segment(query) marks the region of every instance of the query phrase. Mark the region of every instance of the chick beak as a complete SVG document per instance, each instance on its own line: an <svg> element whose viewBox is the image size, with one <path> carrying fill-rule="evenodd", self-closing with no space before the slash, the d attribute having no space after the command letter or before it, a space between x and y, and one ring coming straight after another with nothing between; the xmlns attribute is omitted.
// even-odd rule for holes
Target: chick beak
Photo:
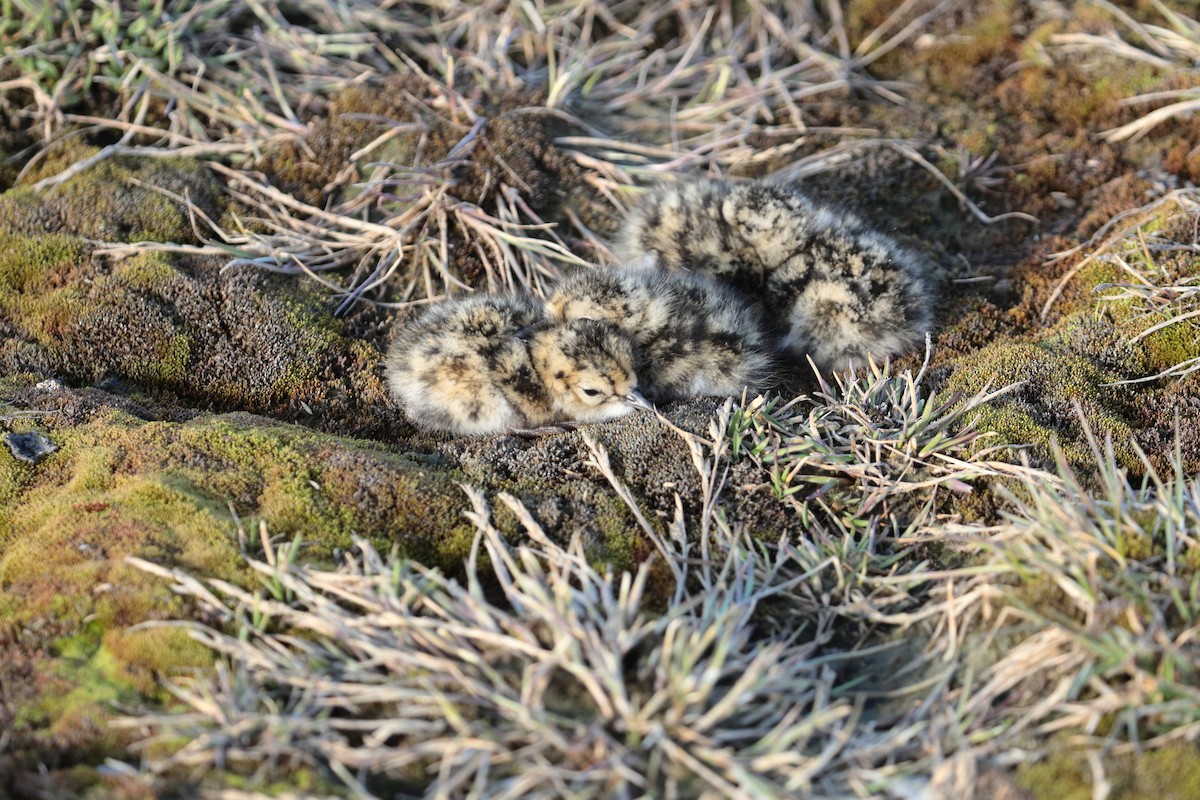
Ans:
<svg viewBox="0 0 1200 800"><path fill-rule="evenodd" d="M634 390L625 395L623 399L626 403L634 408L647 411L655 411L654 406L648 401L638 392Z"/></svg>

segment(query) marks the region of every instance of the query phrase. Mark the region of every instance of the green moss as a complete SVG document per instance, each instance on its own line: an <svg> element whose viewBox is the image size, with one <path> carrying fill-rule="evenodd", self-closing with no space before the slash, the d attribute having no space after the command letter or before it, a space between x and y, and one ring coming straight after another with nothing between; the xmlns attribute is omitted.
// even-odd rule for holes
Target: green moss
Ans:
<svg viewBox="0 0 1200 800"><path fill-rule="evenodd" d="M12 458L0 457L0 541L6 526L6 517L11 511L13 501L32 477L32 468Z"/></svg>
<svg viewBox="0 0 1200 800"><path fill-rule="evenodd" d="M232 499L238 507L269 522L272 532L288 539L300 535L319 544L320 550L327 554L331 548L349 546L351 532L359 527L354 508L329 502L320 484L325 475L314 464L302 444L320 436L297 428L264 424L260 427L243 418L222 418L198 420L179 426L154 422L138 432L136 444L131 442L128 451L142 462L137 469L169 467L171 483L187 490Z"/></svg>
<svg viewBox="0 0 1200 800"><path fill-rule="evenodd" d="M142 696L159 697L162 690L159 681L159 677L171 675L182 668L197 668L211 665L214 658L212 651L192 638L187 631L177 627L151 627L131 631L124 629L109 631L104 635L104 645L111 654L114 660L120 663L128 679Z"/></svg>
<svg viewBox="0 0 1200 800"><path fill-rule="evenodd" d="M1051 337L1038 344L998 342L959 360L958 367L949 380L947 390L971 396L988 387L994 389L1019 382L1019 387L990 403L978 413L979 429L998 433L1001 442L1016 445L1034 444L1046 457L1052 440L1057 439L1069 461L1080 465L1092 464L1092 456L1076 411L1077 407L1098 437L1112 439L1119 462L1136 472L1143 468L1130 443L1134 433L1122 416L1123 409L1114 402L1119 390L1103 386L1121 377L1106 371L1087 358L1064 351L1060 342Z"/></svg>
<svg viewBox="0 0 1200 800"><path fill-rule="evenodd" d="M1136 800L1140 798L1153 798L1157 800L1190 800L1200 796L1200 753L1194 744L1178 743L1157 750L1130 755L1108 756L1103 759L1104 775L1111 787L1110 800ZM1091 771L1084 754L1064 749L1036 763L1022 765L1018 771L1018 782L1039 800L1090 800L1093 796Z"/></svg>
<svg viewBox="0 0 1200 800"><path fill-rule="evenodd" d="M406 555L434 564L452 564L464 551L463 533L471 527L460 517L466 499L450 477L425 471L420 465L391 454L374 443L341 440L305 429L244 415L202 416L185 423L145 422L118 413L58 435L63 449L43 463L42 478L79 502L111 503L118 492L122 502L137 502L139 520L154 522L188 510L225 521L217 527L231 531L226 501L249 517L248 528L263 518L273 533L285 538L303 536L320 554L349 545L352 533L384 537L399 542ZM15 522L26 527L39 524L45 514L58 513L53 503L30 503ZM43 483L39 495L50 489Z"/></svg>
<svg viewBox="0 0 1200 800"><path fill-rule="evenodd" d="M13 230L34 234L60 232L96 240L122 242L150 241L169 242L196 242L191 216L181 198L186 198L214 220L221 216L221 190L203 162L184 158L114 158L99 162L57 186L38 193L29 186L14 188L0 197L0 216ZM28 185L58 173L98 152L96 148L76 143L63 145L24 178Z"/></svg>
<svg viewBox="0 0 1200 800"><path fill-rule="evenodd" d="M117 272L120 282L132 289L147 291L157 291L164 284L178 274L170 255L160 252L144 252L122 261L119 265Z"/></svg>
<svg viewBox="0 0 1200 800"><path fill-rule="evenodd" d="M634 526L631 516L628 512L617 514L606 514L598 520L601 530L601 540L596 547L591 549L588 554L589 558L594 561L611 565L614 570L632 570L641 560L641 550L644 544L644 539Z"/></svg>
<svg viewBox="0 0 1200 800"><path fill-rule="evenodd" d="M240 407L264 410L284 398L307 398L312 405L327 392L329 365L348 345L343 324L331 316L328 299L311 287L280 281L269 293L242 280L225 295L208 291L201 280L176 268L174 256L160 253L144 254L101 267L93 263L82 241L59 235L0 233L0 311L24 341L41 346L45 362L61 377L88 383L115 376L146 387L231 401Z"/></svg>
<svg viewBox="0 0 1200 800"><path fill-rule="evenodd" d="M1145 355L1143 367L1147 374L1155 374L1185 361L1200 356L1200 327L1188 319L1168 326L1137 340L1135 346ZM1103 312L1130 338L1179 314L1178 310L1147 314L1145 302L1139 299L1113 299L1112 291L1102 291L1110 297L1100 302ZM1080 275L1085 285L1097 286L1130 281L1130 275L1116 272L1113 267L1108 266L1104 269L1086 270ZM1146 262L1140 243L1130 242L1124 257L1152 277L1162 274L1157 266ZM1142 227L1146 233L1163 225L1162 218L1155 218ZM1177 279L1192 274L1191 270L1173 264L1173 271Z"/></svg>
<svg viewBox="0 0 1200 800"><path fill-rule="evenodd" d="M82 304L82 293L69 284L85 259L84 243L78 238L59 234L25 235L10 233L0 227L0 313L9 319L19 331L46 345L57 345Z"/></svg>
<svg viewBox="0 0 1200 800"><path fill-rule="evenodd" d="M317 303L311 302L313 298L283 295L276 298L285 319L299 341L301 351L311 353L329 353L342 346L344 339L344 326L330 314L322 311ZM294 360L275 382L271 391L284 396L294 396L298 388L318 378L319 359L304 358Z"/></svg>
<svg viewBox="0 0 1200 800"><path fill-rule="evenodd" d="M1200 328L1188 321L1184 321L1163 328L1141 339L1141 344L1147 355L1149 369L1155 374L1188 360L1200 357ZM1156 324L1168 318L1164 316L1149 317L1145 322Z"/></svg>
<svg viewBox="0 0 1200 800"><path fill-rule="evenodd" d="M0 228L0 303L12 303L11 295L32 294L44 291L50 287L55 276L60 275L73 269L83 258L82 241L76 237L58 234L35 236L15 235Z"/></svg>
<svg viewBox="0 0 1200 800"><path fill-rule="evenodd" d="M25 650L37 691L12 703L14 744L24 748L68 744L84 758L101 760L122 747L107 725L116 704L166 702L158 679L212 662L212 655L177 628L130 628L146 620L193 617L193 607L170 591L170 583L125 563L129 555L197 575L254 587L258 580L241 558L232 504L256 550L259 521L278 539L304 538L300 558L329 560L334 548L348 546L354 533L371 536L378 546L447 570L461 569L475 532L460 514L467 501L450 476L428 470L375 444L342 439L248 415L202 416L184 423L148 422L115 411L85 423L52 431L61 449L33 469L3 478L7 500L0 515L0 646L21 630L53 630L52 646L45 652Z"/></svg>
<svg viewBox="0 0 1200 800"><path fill-rule="evenodd" d="M57 601L66 601L62 616L72 619L90 618L105 627L132 624L170 610L182 611L162 582L125 564L124 557L130 555L180 565L204 574L230 578L246 572L239 558L229 519L218 517L216 505L168 488L155 476L120 476L111 489L88 492L72 490L70 484L25 490L10 521L13 533L0 539L0 589L20 596L23 609L12 621L26 621L40 616ZM69 441L56 457L70 458L72 445Z"/></svg>
<svg viewBox="0 0 1200 800"><path fill-rule="evenodd" d="M221 789L242 790L269 797L295 797L297 792L312 793L324 797L336 797L345 795L346 791L344 785L321 775L316 769L301 767L289 770L286 779L265 782L259 775L245 776L226 772L221 776L220 785Z"/></svg>
<svg viewBox="0 0 1200 800"><path fill-rule="evenodd" d="M167 385L178 384L185 379L191 359L191 339L183 333L166 338L159 353L150 358L132 358L127 364L128 375L134 379L154 385Z"/></svg>
<svg viewBox="0 0 1200 800"><path fill-rule="evenodd" d="M34 678L41 691L16 710L11 731L19 736L31 730L38 731L39 738L62 742L74 742L78 748L75 758L95 757L119 745L119 735L107 725L116 706L136 702L138 694L134 683L122 665L102 643L99 634L100 624L92 620L73 635L61 637L49 644L49 656L33 663Z"/></svg>
<svg viewBox="0 0 1200 800"><path fill-rule="evenodd" d="M100 642L98 637L86 633L57 642L54 648L59 650L59 659L54 665L55 677L71 684L71 690L65 694L47 693L41 694L37 705L40 711L58 727L73 725L84 719L93 720L104 718L113 704L133 702L135 693L119 661Z"/></svg>
<svg viewBox="0 0 1200 800"><path fill-rule="evenodd" d="M1000 0L986 6L986 12L981 14L952 37L948 37L919 56L920 60L929 66L929 82L939 90L958 93L970 92L976 66L999 56L1007 50L1013 40L1013 4L1007 0Z"/></svg>
<svg viewBox="0 0 1200 800"><path fill-rule="evenodd" d="M115 473L121 454L119 449L96 441L93 446L75 448L72 442L67 442L67 448L62 457L50 462L49 469L59 465L70 470L67 477L66 489L75 496L86 497L90 494L104 492L114 487ZM115 414L111 421L120 425L124 420Z"/></svg>
<svg viewBox="0 0 1200 800"><path fill-rule="evenodd" d="M77 238L60 234L22 235L7 232L0 228L0 310L19 330L43 343L56 343L80 302L81 294L73 288L62 288L78 270L85 257L83 242Z"/></svg>

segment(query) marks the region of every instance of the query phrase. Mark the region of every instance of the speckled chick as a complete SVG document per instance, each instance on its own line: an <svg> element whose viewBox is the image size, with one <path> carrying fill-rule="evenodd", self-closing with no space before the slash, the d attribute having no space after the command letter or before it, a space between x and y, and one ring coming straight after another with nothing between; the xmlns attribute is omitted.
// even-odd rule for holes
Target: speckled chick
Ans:
<svg viewBox="0 0 1200 800"><path fill-rule="evenodd" d="M645 393L654 400L710 395L739 395L745 386L762 387L772 370L771 341L751 306L731 287L693 274L667 271L632 263L619 268L598 267L577 272L557 285L546 302L547 317L558 322L582 319L602 320L620 328L634 342L637 368Z"/></svg>
<svg viewBox="0 0 1200 800"><path fill-rule="evenodd" d="M932 325L929 268L924 260L850 214L816 203L795 187L765 182L737 184L717 180L660 187L648 193L623 225L616 248L619 256L630 260L650 253L665 270L685 270L726 281L763 305L770 325L778 331L780 348L798 358L809 356L822 371L864 364L869 356L878 361L917 346Z"/></svg>
<svg viewBox="0 0 1200 800"><path fill-rule="evenodd" d="M411 422L420 427L468 435L527 431L557 424L606 421L649 406L639 393L631 343L612 326L588 320L558 326L545 321L541 305L528 297L475 296L449 300L429 308L397 334L385 360L386 381Z"/></svg>

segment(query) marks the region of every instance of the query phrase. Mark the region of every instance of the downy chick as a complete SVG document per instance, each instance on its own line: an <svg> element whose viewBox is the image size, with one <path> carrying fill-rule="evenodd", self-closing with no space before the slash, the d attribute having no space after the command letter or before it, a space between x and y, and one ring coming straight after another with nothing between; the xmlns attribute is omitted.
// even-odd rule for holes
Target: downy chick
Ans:
<svg viewBox="0 0 1200 800"><path fill-rule="evenodd" d="M632 263L620 268L596 268L580 271L559 283L547 300L546 311L551 320L561 322L580 319L602 320L616 326L634 342L637 368L645 392L655 400L710 395L739 395L745 386L759 387L771 372L770 341L753 310L735 289L693 274L665 271Z"/></svg>
<svg viewBox="0 0 1200 800"><path fill-rule="evenodd" d="M471 435L525 431L558 423L595 422L616 418L649 404L639 395L631 344L613 327L590 321L556 326L544 321L541 306L530 298L474 296L446 301L429 308L397 335L387 355L385 369L388 385L412 423L420 427Z"/></svg>
<svg viewBox="0 0 1200 800"><path fill-rule="evenodd" d="M927 262L852 215L814 202L794 187L764 182L741 185L722 181L663 186L648 193L624 223L617 245L617 254L626 260L652 254L660 267L673 271L686 270L726 281L760 303L778 334L780 348L801 359L807 354L822 371L865 364L869 355L877 361L917 346L931 326L931 302Z"/></svg>

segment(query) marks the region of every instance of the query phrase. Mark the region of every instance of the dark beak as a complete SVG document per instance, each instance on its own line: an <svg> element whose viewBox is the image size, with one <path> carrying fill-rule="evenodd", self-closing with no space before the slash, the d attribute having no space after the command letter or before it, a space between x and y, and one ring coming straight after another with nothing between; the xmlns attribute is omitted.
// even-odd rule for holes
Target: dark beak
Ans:
<svg viewBox="0 0 1200 800"><path fill-rule="evenodd" d="M654 406L648 401L638 392L634 390L625 395L623 399L629 405L637 409L648 411L655 411Z"/></svg>

